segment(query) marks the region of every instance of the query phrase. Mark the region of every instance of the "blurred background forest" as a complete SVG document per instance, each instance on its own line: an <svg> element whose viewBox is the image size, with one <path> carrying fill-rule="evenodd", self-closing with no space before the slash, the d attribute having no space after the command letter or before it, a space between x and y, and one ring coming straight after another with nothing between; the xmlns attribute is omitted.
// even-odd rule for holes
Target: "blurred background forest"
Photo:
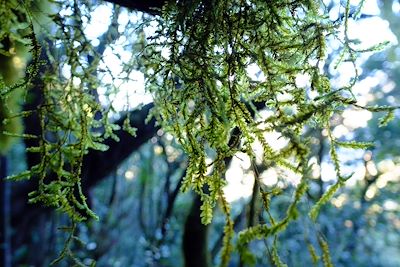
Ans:
<svg viewBox="0 0 400 267"><path fill-rule="evenodd" d="M143 143L120 164L88 187L89 203L101 220L79 225L79 236L83 243L74 247L77 256L88 263L93 259L97 261L97 266L182 266L184 257L192 257L195 262L203 251L213 264L217 264L222 241L223 215L217 210L211 226L200 225L198 200L193 194L180 192L179 187L185 173L186 161L185 155L170 135L154 128ZM394 120L384 127L379 127L379 121L383 114L373 114L364 110L347 110L335 118L333 133L336 137L349 140L373 141L376 146L366 151L340 149L340 156L343 161L343 168L354 175L323 209L316 224L306 216L301 216L279 237L280 257L290 266L313 266L313 259L310 255L311 244L318 244L315 231L321 232L329 244L333 263L337 266L376 266L395 267L400 265L400 115L396 110ZM390 44L381 52L364 54L360 59L360 78L354 90L358 97L364 104L400 106L400 8L400 2L396 0L368 0L359 21L354 24L354 37L371 44L389 40ZM9 185L7 191L3 181L2 192L13 203L2 218L2 227L7 229L14 266L48 266L62 248L66 236L57 228L70 222L64 215L16 203L27 198L19 194L18 184ZM233 159L226 175L228 183L226 190L228 200L232 203L236 232L262 219L264 215L258 212L257 191L249 161L239 156ZM313 158L313 182L308 192L308 200L299 205L306 211L334 182L333 168L330 159L326 132L314 129L308 133L312 138L312 148L317 156ZM287 207L294 187L296 177L270 168L264 172L263 166L257 166L267 189L278 186L282 196L271 203L273 213ZM8 167L1 177L26 169L25 143L15 144L8 153L2 157L2 165ZM119 13L118 23L132 23L143 15L139 11L130 16L125 8L118 8L107 2L95 2L99 5L95 10L100 17L112 17ZM326 68L334 85L339 86L347 76L349 69L345 64L337 69L333 68L335 56L335 43L331 43ZM268 256L272 242L251 242L251 250L257 257L257 266L272 266ZM105 60L113 64L122 56L112 56L113 51L124 51L123 41L118 39L112 44L113 50L103 50ZM338 1L325 1L333 20L338 13ZM129 98L145 104L149 101L147 96L139 92ZM240 266L238 256L234 255L231 266ZM321 256L321 250L316 246L316 254ZM91 168L99 167L94 163Z"/></svg>

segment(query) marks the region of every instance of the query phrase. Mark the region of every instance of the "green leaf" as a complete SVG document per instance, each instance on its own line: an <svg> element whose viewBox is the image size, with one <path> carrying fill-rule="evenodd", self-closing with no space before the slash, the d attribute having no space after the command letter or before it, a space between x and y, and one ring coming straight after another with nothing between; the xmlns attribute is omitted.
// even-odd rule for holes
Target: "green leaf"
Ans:
<svg viewBox="0 0 400 267"><path fill-rule="evenodd" d="M274 263L276 267L288 267L280 258L278 254L277 247L277 243L275 238L275 240L272 249L271 254L272 258L272 262Z"/></svg>
<svg viewBox="0 0 400 267"><path fill-rule="evenodd" d="M136 135L137 129L131 126L130 120L129 116L127 116L123 123L123 125L122 129L127 132L134 137L136 137Z"/></svg>
<svg viewBox="0 0 400 267"><path fill-rule="evenodd" d="M344 184L344 182L339 178L337 182L327 190L314 206L312 207L310 212L309 213L310 218L314 221L317 219L319 212L319 211L322 207L325 204L331 199L338 189L342 187Z"/></svg>
<svg viewBox="0 0 400 267"><path fill-rule="evenodd" d="M201 212L200 217L201 215L201 220L202 224L207 225L211 223L213 215L213 206L208 199L204 200L200 208Z"/></svg>
<svg viewBox="0 0 400 267"><path fill-rule="evenodd" d="M7 180L18 181L22 180L29 179L31 178L32 174L31 170L27 170L23 171L15 175L13 175L6 177Z"/></svg>
<svg viewBox="0 0 400 267"><path fill-rule="evenodd" d="M387 124L395 118L394 109L391 109L387 111L385 116L379 119L379 127L383 127L388 125Z"/></svg>
<svg viewBox="0 0 400 267"><path fill-rule="evenodd" d="M90 144L90 147L96 150L103 151L107 151L109 148L109 146L99 142L92 141Z"/></svg>
<svg viewBox="0 0 400 267"><path fill-rule="evenodd" d="M317 266L318 263L320 258L317 254L317 253L313 245L309 242L307 242L307 247L309 251L312 261L314 266Z"/></svg>
<svg viewBox="0 0 400 267"><path fill-rule="evenodd" d="M322 259L324 266L325 267L334 267L333 263L332 262L329 250L329 248L328 244L323 237L319 237L318 240L319 243L322 251Z"/></svg>
<svg viewBox="0 0 400 267"><path fill-rule="evenodd" d="M366 149L371 148L375 145L374 144L373 142L366 142L348 141L339 141L335 140L334 143L341 147L342 147L354 149L361 149L365 150Z"/></svg>

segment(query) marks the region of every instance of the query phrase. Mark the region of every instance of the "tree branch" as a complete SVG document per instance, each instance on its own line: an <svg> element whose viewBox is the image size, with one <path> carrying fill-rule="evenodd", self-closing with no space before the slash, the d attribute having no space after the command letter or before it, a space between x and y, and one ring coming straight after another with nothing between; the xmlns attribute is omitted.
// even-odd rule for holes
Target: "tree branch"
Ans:
<svg viewBox="0 0 400 267"><path fill-rule="evenodd" d="M134 137L122 129L115 132L115 134L119 137L120 141L118 142L110 138L105 141L105 145L109 146L109 150L105 151L92 150L84 157L82 175L82 182L84 187L89 188L100 181L118 167L118 165L131 155L135 151L156 134L158 127L155 126L155 120L153 119L146 124L145 121L149 113L153 106L153 103L145 105L141 110L136 110L129 113L131 126L137 128L137 137ZM116 124L121 126L126 117L122 117Z"/></svg>
<svg viewBox="0 0 400 267"><path fill-rule="evenodd" d="M149 140L156 132L158 128L154 124L154 119L145 125L145 121L153 104L148 104L140 110L136 110L129 113L130 119L132 126L137 128L137 137L133 137L128 133L122 130L116 131L115 134L120 138L120 142L110 139L106 140L104 143L110 147L108 151L101 151L91 150L84 158L82 169L82 186L86 196L92 187L103 179L131 154ZM28 193L36 189L37 183L36 178L31 180L14 184L12 209L12 224L15 229L28 229L18 231L18 235L14 235L13 247L17 248L30 241L26 241L30 238L30 226L34 226L39 216L53 210L37 205L32 205L28 204ZM26 118L26 132L36 132L39 127L34 123L37 119L37 114L34 113L30 118ZM27 153L29 167L33 163L37 162L38 153ZM124 118L116 123L122 125Z"/></svg>
<svg viewBox="0 0 400 267"><path fill-rule="evenodd" d="M159 9L168 1L164 0L104 0L107 2L113 3L129 9L135 10L155 15L159 14L158 8Z"/></svg>

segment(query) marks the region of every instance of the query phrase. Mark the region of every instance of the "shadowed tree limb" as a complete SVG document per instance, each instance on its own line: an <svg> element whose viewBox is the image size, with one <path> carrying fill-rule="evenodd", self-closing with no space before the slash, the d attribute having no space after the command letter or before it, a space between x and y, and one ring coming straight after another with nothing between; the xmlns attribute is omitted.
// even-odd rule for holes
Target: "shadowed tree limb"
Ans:
<svg viewBox="0 0 400 267"><path fill-rule="evenodd" d="M159 14L158 8L159 9L168 1L164 0L113 0L104 0L107 2L113 3L125 7L129 9L135 10L155 15Z"/></svg>
<svg viewBox="0 0 400 267"><path fill-rule="evenodd" d="M190 210L187 218L185 222L184 230L183 243L183 251L185 262L185 267L206 267L210 266L210 255L208 251L208 231L209 227L201 223L201 212L200 208L202 204L201 198L197 195L194 197L194 201Z"/></svg>
<svg viewBox="0 0 400 267"><path fill-rule="evenodd" d="M82 175L83 173L82 182L85 187L91 187L117 168L119 164L131 155L135 151L155 135L158 129L155 125L155 120L154 118L147 123L145 122L148 115L154 104L150 103L142 107L142 109L133 111L129 113L131 125L137 129L137 137L133 137L128 133L122 129L114 132L119 138L121 140L118 142L110 138L103 143L110 148L106 151L92 150L84 157ZM126 117L125 116L116 123L121 126Z"/></svg>
<svg viewBox="0 0 400 267"><path fill-rule="evenodd" d="M146 124L145 121L153 104L149 104L144 106L141 110L136 110L129 113L131 120L131 125L137 128L137 137L133 137L128 133L122 130L114 132L121 140L118 142L112 139L107 139L104 144L108 145L109 149L105 151L90 150L84 158L82 169L82 184L85 191L89 189L108 175L114 170L132 153L138 149L152 137L156 132L158 128L154 124L154 118ZM25 204L27 201L27 194L36 188L36 182L34 179L26 182L17 183L18 188L14 189L13 200L22 200ZM37 124L33 123L39 118L29 118L26 123L26 133L30 133L37 132ZM27 159L29 167L34 166L40 155L36 153L28 153ZM124 116L115 124L122 125L125 118ZM18 215L20 208L13 212L14 217L20 217ZM33 145L30 140L25 143L27 147Z"/></svg>
<svg viewBox="0 0 400 267"><path fill-rule="evenodd" d="M131 126L137 128L137 138L122 130L114 132L120 139L120 143L108 138L104 143L110 147L107 151L102 151L90 150L88 154L84 157L82 169L82 187L86 196L92 187L110 174L121 163L144 144L155 134L158 129L154 124L155 120L151 119L146 125L145 121L153 104L147 104L139 110L134 110L126 115L130 116ZM31 233L30 228L42 217L49 213L51 209L43 207L39 205L32 205L28 204L28 193L37 188L37 180L34 178L28 181L13 183L12 224L15 229L18 229L18 235L14 235L13 242L13 248L18 249L21 245L29 243ZM25 118L25 133L35 134L39 134L40 130L37 113L33 112L30 116ZM40 159L39 153L27 153L27 159L28 167L34 166ZM34 110L33 105L37 106L41 101L40 94L34 94L37 100L32 100L27 106L27 110ZM36 146L35 139L26 139L26 147ZM123 122L126 117L125 115L116 123L122 127Z"/></svg>

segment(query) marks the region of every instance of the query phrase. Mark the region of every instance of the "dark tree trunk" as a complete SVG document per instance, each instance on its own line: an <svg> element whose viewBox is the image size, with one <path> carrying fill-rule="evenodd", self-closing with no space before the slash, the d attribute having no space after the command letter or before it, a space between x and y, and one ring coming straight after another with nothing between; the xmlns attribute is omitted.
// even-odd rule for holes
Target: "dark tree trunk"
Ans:
<svg viewBox="0 0 400 267"><path fill-rule="evenodd" d="M0 266L7 267L11 267L11 263L12 259L11 256L11 246L10 237L11 233L10 218L10 202L11 188L9 182L4 180L7 176L7 160L6 156L0 156L0 185L1 183L0 192L0 225L1 229L0 234Z"/></svg>
<svg viewBox="0 0 400 267"><path fill-rule="evenodd" d="M202 224L200 215L201 211L200 208L202 203L201 202L200 196L196 195L190 211L185 223L183 241L183 250L185 262L185 267L206 267L210 266L210 255L208 249L208 226Z"/></svg>

